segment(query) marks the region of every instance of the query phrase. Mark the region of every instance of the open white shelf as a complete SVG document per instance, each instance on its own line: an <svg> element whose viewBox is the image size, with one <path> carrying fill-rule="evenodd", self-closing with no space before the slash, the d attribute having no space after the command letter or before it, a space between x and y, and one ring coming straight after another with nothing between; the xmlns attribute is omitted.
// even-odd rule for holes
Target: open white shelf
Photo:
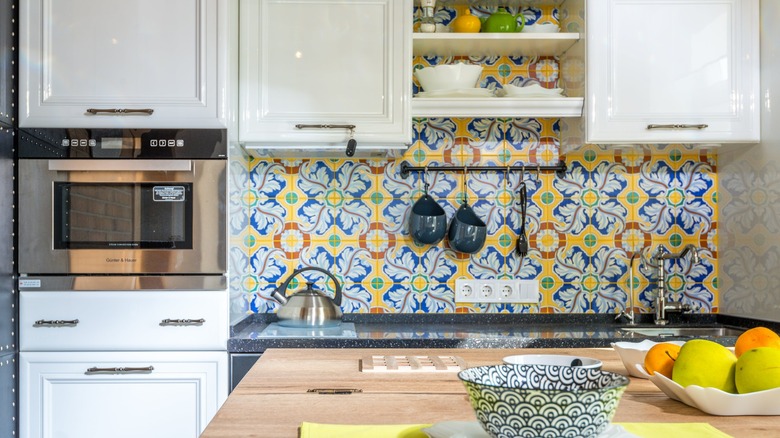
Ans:
<svg viewBox="0 0 780 438"><path fill-rule="evenodd" d="M519 98L496 97L492 98L412 98L412 117L552 117L556 118L565 117L580 117L582 113L584 98Z"/></svg>
<svg viewBox="0 0 780 438"><path fill-rule="evenodd" d="M475 3L490 6L492 4L496 6L500 4L502 6L516 7L519 5L526 7L553 6L560 6L566 0L501 0L499 3L499 0L437 0L437 6L445 5L449 6L454 5L462 5ZM421 1L415 0L413 5L419 6Z"/></svg>
<svg viewBox="0 0 780 438"><path fill-rule="evenodd" d="M493 56L497 55L512 56L531 56L535 55L554 56L560 56L580 39L580 33L413 33L413 56L454 56L458 55L475 56Z"/></svg>

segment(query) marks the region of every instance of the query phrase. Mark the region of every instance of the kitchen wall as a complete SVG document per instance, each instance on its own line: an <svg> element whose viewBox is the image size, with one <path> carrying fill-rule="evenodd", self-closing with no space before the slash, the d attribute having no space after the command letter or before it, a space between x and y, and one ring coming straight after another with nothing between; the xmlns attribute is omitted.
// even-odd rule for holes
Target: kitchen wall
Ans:
<svg viewBox="0 0 780 438"><path fill-rule="evenodd" d="M327 160L315 159L261 160L247 156L236 147L231 155L230 272L232 315L234 320L254 312L273 312L277 305L269 297L273 288L300 266L318 266L334 272L344 284L344 312L378 313L445 312L571 313L613 313L627 305L629 257L635 252L661 244L674 253L690 242L702 248L702 263L692 266L685 260L670 265L669 288L674 299L689 303L698 312L718 311L717 161L712 151L691 149L682 145L658 145L651 147L606 148L590 144L561 155L559 119L414 118L414 144L399 160ZM451 251L446 241L432 247L414 244L405 228L410 206L424 191L424 179L430 191L451 217L465 197L489 227L485 248L472 256ZM538 280L542 300L533 304L490 305L454 303L455 279L460 278L517 278ZM540 57L466 59L484 66L480 87L497 88L506 83L517 85L537 83L552 89L559 84L558 59ZM415 166L478 165L528 165L527 172L472 172L467 175L431 172L402 177L399 168L404 159ZM527 225L531 251L522 258L514 250L520 224L518 185L521 178L527 183L529 200ZM646 276L635 270L635 306L649 312L653 288ZM558 10L529 8L523 11L529 21L557 21ZM536 165L557 164L561 158L568 166L564 176L534 170ZM458 60L446 58L415 58L415 68ZM316 276L321 287L325 287L324 276Z"/></svg>
<svg viewBox="0 0 780 438"><path fill-rule="evenodd" d="M761 130L762 140L759 145L742 145L728 149L721 154L721 167L719 173L721 197L720 215L722 227L721 246L722 312L733 315L780 321L780 273L777 268L780 263L780 118L777 108L777 102L780 98L780 81L777 74L780 70L779 50L780 32L776 25L776 20L780 15L780 3L770 0L762 0L761 5L761 101L756 103L761 105Z"/></svg>

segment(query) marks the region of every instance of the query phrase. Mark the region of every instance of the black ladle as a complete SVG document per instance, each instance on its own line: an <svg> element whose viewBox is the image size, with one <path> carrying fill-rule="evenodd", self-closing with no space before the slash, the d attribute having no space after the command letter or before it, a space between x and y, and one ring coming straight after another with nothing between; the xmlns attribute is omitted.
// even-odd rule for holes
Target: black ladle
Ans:
<svg viewBox="0 0 780 438"><path fill-rule="evenodd" d="M572 360L571 365L572 367L576 367L584 365L580 358L574 358L576 359Z"/></svg>
<svg viewBox="0 0 780 438"><path fill-rule="evenodd" d="M519 199L521 214L521 222L516 245L516 251L520 257L524 257L528 255L529 247L526 231L525 224L527 216L527 189L524 181L521 181L519 188Z"/></svg>

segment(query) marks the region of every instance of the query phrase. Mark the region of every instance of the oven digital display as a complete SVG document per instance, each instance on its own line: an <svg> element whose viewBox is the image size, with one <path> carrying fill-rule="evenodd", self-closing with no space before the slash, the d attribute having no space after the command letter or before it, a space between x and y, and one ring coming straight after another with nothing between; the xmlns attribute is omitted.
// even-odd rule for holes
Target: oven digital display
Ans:
<svg viewBox="0 0 780 438"><path fill-rule="evenodd" d="M105 137L101 139L100 146L102 149L111 150L121 150L123 147L123 138L119 137L120 138L109 137Z"/></svg>

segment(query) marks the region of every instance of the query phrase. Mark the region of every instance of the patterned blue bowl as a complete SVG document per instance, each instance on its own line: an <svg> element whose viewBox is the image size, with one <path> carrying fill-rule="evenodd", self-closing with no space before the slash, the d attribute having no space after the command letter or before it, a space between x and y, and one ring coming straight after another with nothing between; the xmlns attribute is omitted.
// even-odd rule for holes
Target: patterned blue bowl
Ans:
<svg viewBox="0 0 780 438"><path fill-rule="evenodd" d="M608 427L629 381L627 377L610 372L566 366L524 365L509 365L503 364L471 368L461 371L458 375L466 387L471 404L482 427L492 436L497 438L522 437L596 437Z"/></svg>

